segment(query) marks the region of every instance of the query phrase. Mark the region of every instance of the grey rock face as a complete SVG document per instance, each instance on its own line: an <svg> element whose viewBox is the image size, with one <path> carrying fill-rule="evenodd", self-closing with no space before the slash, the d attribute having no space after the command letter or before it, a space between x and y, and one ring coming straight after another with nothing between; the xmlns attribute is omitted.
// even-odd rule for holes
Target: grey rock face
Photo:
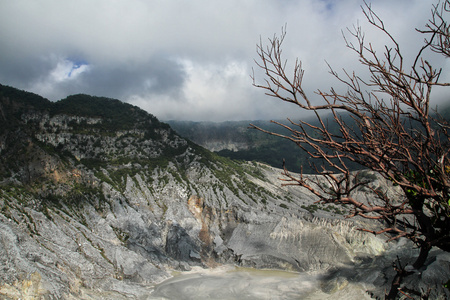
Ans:
<svg viewBox="0 0 450 300"><path fill-rule="evenodd" d="M379 291L389 284L390 264L398 253L404 258L413 257L415 253L405 253L404 248L386 244L382 239L356 230L360 224L342 219L342 216L323 211L321 217L315 217L300 207L315 200L311 195L291 202L285 202L283 196L290 190L281 188L277 182L265 181L263 186L271 191L271 198L266 203L244 202L232 193L214 193L204 184L194 187L198 194L192 196L188 187L171 179L163 187L155 180L152 185L143 186L144 176L127 177L126 189L122 192L117 191L107 184L103 184L104 193L107 197L106 207L100 210L87 203L77 211L73 208L47 208L45 214L30 207L23 207L18 201L30 201L34 199L19 199L3 191L1 207L8 207L7 212L0 215L1 255L3 269L1 281L0 294L8 297L34 295L53 297L98 298L108 295L112 297L125 297L149 294L152 285L169 277L171 270L189 270L192 266L212 267L222 264L232 264L251 267L279 269L326 274L330 276L324 279L322 293L329 295L348 289ZM437 286L436 277L445 277L448 272L443 265L449 262L447 255L436 253L436 262L415 279L423 285L433 282ZM266 179L276 175L280 170L262 167ZM343 283L348 281L365 282L357 287ZM306 192L293 189L290 194L305 196ZM286 203L288 209L281 207L278 203ZM207 179L195 174L203 183ZM210 174L204 173L209 179Z"/></svg>
<svg viewBox="0 0 450 300"><path fill-rule="evenodd" d="M177 136L170 128L143 117L135 125L117 129L107 118L48 113L34 110L22 114L17 126L17 140L11 142L12 132L0 133L0 155L12 158L18 152L14 163L0 169L5 175L0 186L0 296L7 299L29 298L54 299L146 299L156 284L172 276L172 271L187 271L194 267L211 268L221 265L234 265L298 271L322 276L323 283L317 293L321 298L357 297L369 290L381 296L393 275L391 264L398 254L404 262L416 255L410 245L405 246L403 241L387 245L384 239L358 231L359 227L370 228L380 225L357 219L346 220L344 208L315 205L316 198L306 190L294 187L281 187L279 180L281 170L257 163L235 162L221 158ZM417 290L431 285L436 297L449 296L442 286L442 278L449 278L448 255L435 250L426 268L413 276L408 286ZM393 187L374 174L361 173L394 197L401 197ZM375 201L369 190L359 190L357 196L368 201ZM37 128L29 130L30 123Z"/></svg>

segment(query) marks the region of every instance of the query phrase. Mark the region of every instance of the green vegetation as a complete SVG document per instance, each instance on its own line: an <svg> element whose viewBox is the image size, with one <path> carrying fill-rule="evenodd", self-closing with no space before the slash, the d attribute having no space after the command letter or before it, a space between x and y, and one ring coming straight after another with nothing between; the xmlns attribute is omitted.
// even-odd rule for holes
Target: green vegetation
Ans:
<svg viewBox="0 0 450 300"><path fill-rule="evenodd" d="M338 207L333 205L322 205L318 203L312 203L314 204L305 205L301 205L301 208L313 214L320 210L336 214L340 215L344 215L346 214L344 209L342 207Z"/></svg>
<svg viewBox="0 0 450 300"><path fill-rule="evenodd" d="M119 228L112 226L112 228L115 233L117 237L121 242L125 244L129 238L129 233L126 232Z"/></svg>
<svg viewBox="0 0 450 300"><path fill-rule="evenodd" d="M66 98L57 102L52 106L51 115L62 114L87 117L90 118L100 118L104 120L103 125L105 130L106 129L117 131L118 130L126 130L135 128L135 125L143 121L159 124L159 121L153 116L147 113L139 108L123 102L119 100L101 97L96 97L82 94L78 94Z"/></svg>
<svg viewBox="0 0 450 300"><path fill-rule="evenodd" d="M307 153L302 151L298 151L298 146L290 141L276 136L266 134L260 131L249 128L249 124L251 123L268 131L289 136L290 132L286 129L269 121L243 121L215 123L208 122L169 121L169 123L180 135L201 145L210 142L228 142L236 144L244 144L250 147L245 150L243 149L236 151L226 149L215 152L221 156L237 160L263 162L280 169L283 165L283 160L285 161L285 165L291 172L299 172L303 169L304 174L311 174L316 173L316 168L312 165L312 161ZM435 110L445 119L450 121L450 105L446 104L439 107ZM340 117L351 127L357 128L354 120L348 115L344 114ZM361 168L359 165L346 161L350 169L357 170ZM309 118L302 120L308 122L315 126L319 125L316 120ZM338 127L331 128L329 132L337 134ZM331 118L324 117L324 121L333 124ZM287 120L279 120L280 123L290 125ZM314 163L319 167L325 163L316 161Z"/></svg>
<svg viewBox="0 0 450 300"><path fill-rule="evenodd" d="M245 163L241 161L233 160L208 151L202 149L202 162L212 170L215 177L222 183L235 195L245 202L241 197L240 192L244 193L248 197L255 203L259 201L265 204L267 202L266 195L270 193L250 181L248 177L250 175L263 180L263 174L256 165Z"/></svg>
<svg viewBox="0 0 450 300"><path fill-rule="evenodd" d="M279 134L290 135L289 131L280 126L269 121L243 121L218 123L208 122L198 122L170 121L169 123L180 135L201 145L210 142L217 142L219 143L228 142L239 145L240 144L246 145L250 148L236 151L226 149L215 152L221 156L230 158L235 160L263 162L277 168L282 168L284 160L286 166L290 171L299 172L303 169L303 173L316 173L316 169L311 163L309 156L302 152L299 152L297 145L288 140L275 136L266 134L260 131L249 128L250 123L269 131ZM358 169L358 166L350 162L346 162L354 169ZM289 121L278 121L283 124L289 124ZM316 161L318 167L323 164Z"/></svg>
<svg viewBox="0 0 450 300"><path fill-rule="evenodd" d="M52 103L47 99L43 98L43 97L36 94L25 91L12 87L0 84L0 99L10 103L14 102L15 104L14 106L17 113L23 112L23 109L30 108L34 108L40 110L45 110L50 108Z"/></svg>

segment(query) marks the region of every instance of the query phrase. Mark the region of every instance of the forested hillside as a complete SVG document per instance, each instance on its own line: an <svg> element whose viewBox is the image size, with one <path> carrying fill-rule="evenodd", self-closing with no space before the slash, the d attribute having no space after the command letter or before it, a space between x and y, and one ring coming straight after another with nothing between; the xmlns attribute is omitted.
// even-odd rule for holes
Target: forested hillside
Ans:
<svg viewBox="0 0 450 300"><path fill-rule="evenodd" d="M294 172L300 172L302 169L305 174L312 174L316 172L316 167L320 168L320 164L315 166L312 164L308 154L303 151L293 142L277 136L270 135L249 127L251 123L268 131L290 136L290 132L284 128L269 121L260 120L256 121L237 121L217 122L173 121L166 121L172 128L182 136L222 156L234 159L248 161L256 161L266 163L274 167L281 168L284 162L287 169ZM446 120L450 120L450 103L443 103L433 110ZM320 125L312 118L307 118L303 120L315 125ZM348 162L348 166L356 170L360 168L359 166ZM276 120L281 123L291 125L288 120ZM351 124L352 120L343 116L347 123Z"/></svg>

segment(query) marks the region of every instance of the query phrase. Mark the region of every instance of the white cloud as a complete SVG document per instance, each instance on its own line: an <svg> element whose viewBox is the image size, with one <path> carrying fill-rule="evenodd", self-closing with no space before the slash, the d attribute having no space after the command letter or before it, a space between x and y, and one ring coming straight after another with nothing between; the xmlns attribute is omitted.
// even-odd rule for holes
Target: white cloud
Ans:
<svg viewBox="0 0 450 300"><path fill-rule="evenodd" d="M89 70L89 66L87 64L77 63L67 59L61 59L57 64L55 68L51 71L49 75L49 79L55 83L58 83L63 81L72 80L76 80L78 76L85 72Z"/></svg>
<svg viewBox="0 0 450 300"><path fill-rule="evenodd" d="M0 39L3 43L0 58L0 82L36 92L55 101L72 93L86 93L133 101L162 119L235 119L278 118L291 112L282 104L264 96L263 92L253 87L249 76L255 66L253 60L257 57L255 49L260 37L265 41L286 24L288 32L283 49L284 54L291 62L298 56L306 69L304 85L310 95L318 88L327 89L337 83L328 73L324 59L336 69L361 70L357 56L345 47L340 31L359 22L367 34L367 41L384 46L383 36L367 24L361 11L362 0L285 0L275 1L267 0L225 1L203 0L113 0L69 0L65 1L47 0L0 1ZM406 57L411 57L424 39L413 29L423 26L429 17L433 0L373 0L373 7L384 21L387 27L400 42ZM262 80L261 74L256 70L257 79ZM437 59L436 64L445 65L442 60Z"/></svg>
<svg viewBox="0 0 450 300"><path fill-rule="evenodd" d="M143 107L164 119L187 119L221 121L232 119L241 119L258 118L255 114L255 110L249 107L255 97L254 90L248 88L251 84L251 80L249 76L247 62L232 61L224 62L221 64L205 64L185 59L178 61L183 67L186 74L186 78L177 98L169 98L165 95L160 95L150 94L148 98L134 95L129 98L129 102Z"/></svg>
<svg viewBox="0 0 450 300"><path fill-rule="evenodd" d="M41 95L49 95L56 94L61 97L66 97L65 91L68 85L72 85L77 86L80 78L91 70L91 66L86 63L78 62L65 58L59 57L55 55L48 55L50 56L40 59L48 62L45 64L51 67L41 70L41 74L34 80L28 83L27 88Z"/></svg>

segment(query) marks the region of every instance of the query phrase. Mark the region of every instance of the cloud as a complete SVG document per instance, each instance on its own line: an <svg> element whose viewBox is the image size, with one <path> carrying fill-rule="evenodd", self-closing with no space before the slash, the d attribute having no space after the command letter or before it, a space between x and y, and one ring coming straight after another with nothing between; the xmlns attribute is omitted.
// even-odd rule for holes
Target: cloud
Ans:
<svg viewBox="0 0 450 300"><path fill-rule="evenodd" d="M245 62L233 61L229 61L216 64L214 63L204 64L199 62L183 59L178 62L186 74L186 78L178 92L177 97L167 97L166 93L143 95L135 95L131 98L131 102L142 107L165 119L189 118L197 120L215 120L222 121L224 115L228 115L227 119L241 119L253 115L252 111L246 108L245 102L251 103L251 90L246 87L251 84L248 72L248 67Z"/></svg>
<svg viewBox="0 0 450 300"><path fill-rule="evenodd" d="M59 59L54 69L50 71L48 80L57 83L70 80L75 80L83 73L89 71L89 65L85 63L80 63L72 61L69 59Z"/></svg>
<svg viewBox="0 0 450 300"><path fill-rule="evenodd" d="M37 93L44 95L51 94L60 86L65 85L69 82L77 82L84 73L89 72L90 67L87 63L74 61L68 59L57 57L53 55L43 59L49 61L49 63L45 69L45 71L40 74L30 82L30 86L29 88Z"/></svg>
<svg viewBox="0 0 450 300"><path fill-rule="evenodd" d="M361 24L369 40L384 46L384 37L368 25L361 12L362 0L287 0L275 1L265 0L231 1L135 0L60 1L50 0L35 1L20 0L0 2L0 38L3 42L0 57L0 82L38 93L52 100L58 100L76 92L116 98L136 104L162 119L210 120L279 118L296 114L291 107L265 96L263 92L253 87L250 77L255 67L256 45L261 38L264 43L275 33L279 34L282 26L287 25L287 35L283 49L284 56L291 62L298 56L302 61L305 72L304 84L309 96L314 97L313 91L319 88L327 89L337 83L328 73L325 60L337 70L344 68L361 72L356 55L347 49L343 41L341 31L356 24ZM413 28L422 27L429 18L432 0L402 0L396 1L381 0L373 2L373 7L385 21L386 25L400 41L407 57L416 51L423 39ZM263 74L255 68L257 79L263 81ZM436 63L444 65L443 60L436 58Z"/></svg>

